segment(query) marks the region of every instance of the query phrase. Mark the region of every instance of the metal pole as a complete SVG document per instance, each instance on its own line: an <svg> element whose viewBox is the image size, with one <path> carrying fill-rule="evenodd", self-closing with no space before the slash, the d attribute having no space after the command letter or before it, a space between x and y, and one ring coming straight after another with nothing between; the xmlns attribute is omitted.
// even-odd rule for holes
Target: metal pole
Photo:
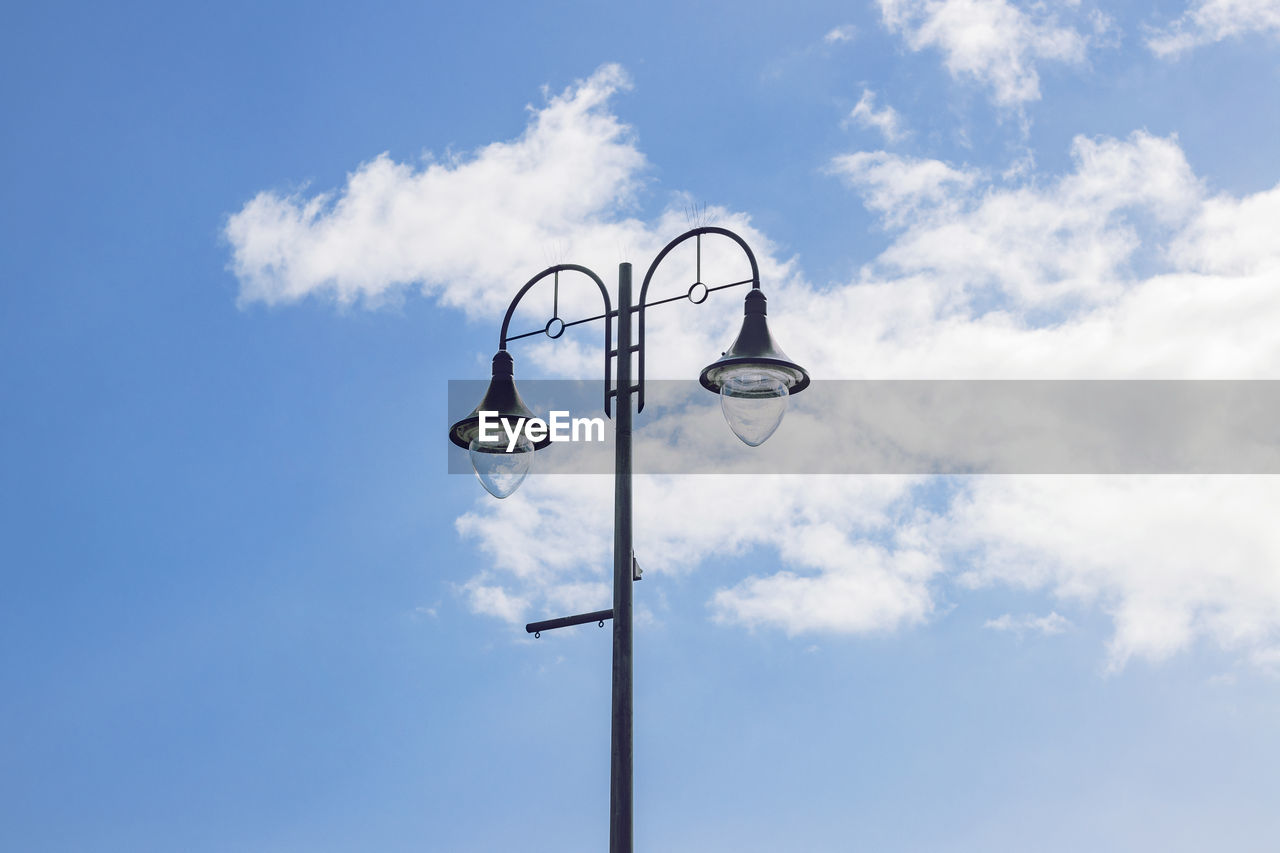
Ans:
<svg viewBox="0 0 1280 853"><path fill-rule="evenodd" d="M610 853L633 853L633 791L632 670L632 389L631 385L632 325L631 264L622 262L619 267L617 361L615 500L615 537L613 627L610 829Z"/></svg>

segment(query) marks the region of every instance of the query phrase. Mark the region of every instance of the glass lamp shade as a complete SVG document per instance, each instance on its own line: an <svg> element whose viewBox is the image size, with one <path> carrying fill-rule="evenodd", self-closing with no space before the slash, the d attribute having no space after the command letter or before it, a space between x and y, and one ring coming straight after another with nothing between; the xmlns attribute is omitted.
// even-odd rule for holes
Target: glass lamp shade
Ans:
<svg viewBox="0 0 1280 853"><path fill-rule="evenodd" d="M786 411L789 397L789 374L775 368L744 365L728 371L722 379L720 394L722 413L735 435L746 444L753 447L763 444L778 428Z"/></svg>
<svg viewBox="0 0 1280 853"><path fill-rule="evenodd" d="M507 439L503 438L493 442L484 442L478 437L470 441L468 449L472 466L480 482L487 491L496 498L503 499L511 495L521 484L531 469L535 447L523 434L509 452Z"/></svg>

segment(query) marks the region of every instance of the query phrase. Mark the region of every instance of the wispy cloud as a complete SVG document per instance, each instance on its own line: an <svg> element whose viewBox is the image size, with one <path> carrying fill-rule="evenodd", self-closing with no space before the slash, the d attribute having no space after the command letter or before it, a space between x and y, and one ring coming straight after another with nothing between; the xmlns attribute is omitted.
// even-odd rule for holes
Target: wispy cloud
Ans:
<svg viewBox="0 0 1280 853"><path fill-rule="evenodd" d="M1020 637L1028 633L1047 635L1061 634L1071 627L1071 622L1054 611L1044 616L1029 614L1018 616L1008 613L994 619L987 620L984 624L983 628L1004 632L1010 632Z"/></svg>
<svg viewBox="0 0 1280 853"><path fill-rule="evenodd" d="M1264 527L1265 508L1280 498L1280 481L1265 477L1042 478L980 478L951 508L938 534L962 550L975 549L981 558L959 580L970 586L1011 585L1018 588L1047 590L1059 598L1102 608L1111 615L1115 628L1108 644L1108 664L1115 671L1134 658L1159 662L1189 648L1201 639L1252 658L1278 646L1280 627L1280 535Z"/></svg>
<svg viewBox="0 0 1280 853"><path fill-rule="evenodd" d="M1024 308L1060 303L1067 297L1093 304L1137 293L1125 266L1144 242L1149 250L1154 240L1173 261L1188 256L1201 241L1184 242L1195 215L1212 209L1176 140L1137 132L1125 140L1076 138L1071 146L1076 169L1054 180L1031 173L1012 186L990 184L971 169L883 152L862 152L833 159L831 169L862 193L867 206L901 232L876 260L881 275L930 277L952 293L982 299L999 292L1001 299ZM1245 251L1243 246L1232 251L1232 258Z"/></svg>
<svg viewBox="0 0 1280 853"><path fill-rule="evenodd" d="M864 89L858 102L850 113L849 119L864 128L874 128L882 134L887 142L893 143L901 140L908 135L901 116L892 106L886 105L880 110L875 109L876 94L869 89Z"/></svg>
<svg viewBox="0 0 1280 853"><path fill-rule="evenodd" d="M1038 65L1044 61L1079 65L1085 61L1090 35L1062 22L1041 3L1025 9L1006 0L878 0L883 22L888 30L901 36L912 51L934 48L942 53L945 66L954 77L973 80L989 89L995 103L1013 108L1041 97ZM1107 27L1105 19L1094 18L1094 29Z"/></svg>
<svg viewBox="0 0 1280 853"><path fill-rule="evenodd" d="M1188 7L1181 17L1164 28L1152 29L1146 41L1148 47L1158 56L1170 58L1176 57L1196 47L1252 33L1266 34L1274 38L1280 37L1280 0L1201 0Z"/></svg>
<svg viewBox="0 0 1280 853"><path fill-rule="evenodd" d="M711 604L717 620L753 627L766 626L781 628L792 635L820 632L861 633L891 630L924 621L934 609L928 581L942 570L936 555L910 548L888 549L848 539L833 530L815 529L806 531L805 536L826 535L829 541L809 552L806 562L821 561L827 564L818 573L779 572L769 576L749 578L732 587L718 591Z"/></svg>
<svg viewBox="0 0 1280 853"><path fill-rule="evenodd" d="M926 209L933 211L945 206L953 209L963 195L979 178L975 171L964 167L956 168L935 159L918 158L881 151L862 152L834 157L828 168L831 173L839 176L861 192L868 208L882 215L888 225L901 225L919 218Z"/></svg>
<svg viewBox="0 0 1280 853"><path fill-rule="evenodd" d="M852 41L855 37L857 31L855 26L846 24L832 29L826 33L823 39L824 43L833 44L848 42Z"/></svg>
<svg viewBox="0 0 1280 853"><path fill-rule="evenodd" d="M558 241L611 246L629 242L629 226L616 215L627 208L646 165L626 126L605 108L610 96L630 85L627 75L617 65L607 65L532 111L529 126L518 139L490 144L469 154L415 166L380 155L356 168L337 192L261 192L228 219L226 230L242 302L287 303L314 296L375 305L413 285L451 305L471 306L489 313L506 298L510 283L526 273L528 263Z"/></svg>

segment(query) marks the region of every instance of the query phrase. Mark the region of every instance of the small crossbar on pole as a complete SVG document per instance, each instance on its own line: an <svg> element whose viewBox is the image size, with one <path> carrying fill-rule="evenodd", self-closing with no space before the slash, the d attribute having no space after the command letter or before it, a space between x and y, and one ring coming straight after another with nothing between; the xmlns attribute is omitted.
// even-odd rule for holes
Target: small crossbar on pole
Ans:
<svg viewBox="0 0 1280 853"><path fill-rule="evenodd" d="M598 611L526 624L526 633L539 634L541 631L593 622L601 622L605 620L612 619L614 614L612 609Z"/></svg>

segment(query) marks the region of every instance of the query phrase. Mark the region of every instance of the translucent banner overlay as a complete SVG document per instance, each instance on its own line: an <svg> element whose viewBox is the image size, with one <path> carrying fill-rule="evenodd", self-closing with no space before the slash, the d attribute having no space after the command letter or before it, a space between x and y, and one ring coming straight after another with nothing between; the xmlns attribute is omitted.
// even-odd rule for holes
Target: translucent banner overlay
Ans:
<svg viewBox="0 0 1280 853"><path fill-rule="evenodd" d="M719 397L693 381L649 380L644 411L634 417L633 471L642 474L1280 474L1280 381L1156 381L997 381L916 380L906 381L818 381L790 399L780 427L761 447L748 447L736 437L723 417ZM604 442L556 442L534 454L533 474L606 474L614 472L614 427L604 414L602 382L562 380L518 380L519 393L535 415L546 420L554 410L568 418L605 418ZM452 380L448 383L449 423L441 425L440 440L447 449L449 473L472 474L469 453L447 441L447 426L471 413L489 385L486 380Z"/></svg>

